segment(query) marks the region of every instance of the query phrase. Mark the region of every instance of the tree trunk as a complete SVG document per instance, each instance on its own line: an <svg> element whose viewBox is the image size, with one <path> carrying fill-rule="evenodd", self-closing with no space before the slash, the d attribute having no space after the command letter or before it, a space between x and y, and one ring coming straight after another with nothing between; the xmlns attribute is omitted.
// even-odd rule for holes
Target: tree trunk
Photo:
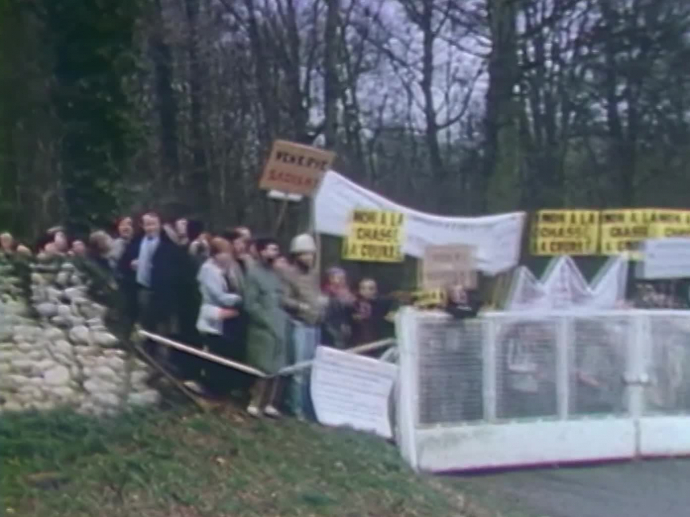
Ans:
<svg viewBox="0 0 690 517"><path fill-rule="evenodd" d="M325 139L326 147L330 149L334 148L337 142L338 122L338 112L337 105L339 94L339 86L337 66L338 62L338 22L339 0L326 0L327 6L327 13L324 37L325 46L324 57L324 66L325 76L324 88L325 96L324 100L325 110Z"/></svg>
<svg viewBox="0 0 690 517"><path fill-rule="evenodd" d="M178 123L177 125L178 107L177 101L173 87L173 76L172 53L170 47L165 40L165 31L161 0L156 0L156 16L151 32L150 40L151 56L154 65L156 100L156 108L158 115L161 149L161 162L163 166L162 176L172 178L169 187L173 189L179 188L181 183L180 172Z"/></svg>
<svg viewBox="0 0 690 517"><path fill-rule="evenodd" d="M519 143L517 118L517 107L514 91L518 78L516 23L516 8L514 0L489 0L488 8L492 46L488 67L489 77L486 105L486 144L484 170L484 177L486 196L486 208L490 211L503 211L516 208L519 198Z"/></svg>
<svg viewBox="0 0 690 517"><path fill-rule="evenodd" d="M433 91L434 69L434 46L435 34L432 26L433 20L433 0L424 0L423 8L420 23L423 34L423 47L421 87L424 99L425 133L425 139L428 149L430 174L436 179L444 179L445 175L438 137L439 131Z"/></svg>
<svg viewBox="0 0 690 517"><path fill-rule="evenodd" d="M188 24L188 45L191 123L192 175L192 186L198 207L202 207L207 216L210 206L210 185L204 146L202 111L202 85L207 83L207 70L201 66L198 49L199 45L198 29L199 25L199 0L185 0L185 4Z"/></svg>

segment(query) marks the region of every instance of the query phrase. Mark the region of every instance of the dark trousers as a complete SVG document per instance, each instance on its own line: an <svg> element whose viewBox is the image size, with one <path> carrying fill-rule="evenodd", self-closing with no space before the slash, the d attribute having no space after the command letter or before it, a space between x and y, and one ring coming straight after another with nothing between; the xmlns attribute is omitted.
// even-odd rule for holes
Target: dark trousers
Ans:
<svg viewBox="0 0 690 517"><path fill-rule="evenodd" d="M204 386L207 391L214 395L225 395L230 391L231 387L229 380L232 373L232 369L211 361L197 358L196 364L199 366L198 379ZM226 358L229 344L227 339L222 335L202 334L202 341L207 351L212 354Z"/></svg>
<svg viewBox="0 0 690 517"><path fill-rule="evenodd" d="M162 318L158 317L152 305L152 291L139 286L137 293L137 310L139 323L147 331L167 337L172 337L175 331L174 319L172 317ZM147 340L143 345L147 353L155 358L162 359L167 359L168 355L163 346L151 340Z"/></svg>
<svg viewBox="0 0 690 517"><path fill-rule="evenodd" d="M226 357L234 361L242 363L246 363L246 342L247 320L246 313L241 311L238 317L229 319L224 322L224 334L227 338L229 343L226 352ZM245 392L250 388L254 380L254 377L239 370L228 368L228 382L231 390L237 390Z"/></svg>

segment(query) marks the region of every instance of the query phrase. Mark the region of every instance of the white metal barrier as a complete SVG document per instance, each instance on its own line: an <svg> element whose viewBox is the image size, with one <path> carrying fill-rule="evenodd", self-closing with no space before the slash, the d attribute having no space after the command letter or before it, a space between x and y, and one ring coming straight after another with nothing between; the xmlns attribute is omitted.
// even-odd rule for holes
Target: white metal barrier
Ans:
<svg viewBox="0 0 690 517"><path fill-rule="evenodd" d="M490 313L474 320L454 321L442 314L405 309L398 315L397 330L400 370L397 405L398 441L403 455L415 469L441 471L690 454L690 311L643 311L637 310L581 313Z"/></svg>

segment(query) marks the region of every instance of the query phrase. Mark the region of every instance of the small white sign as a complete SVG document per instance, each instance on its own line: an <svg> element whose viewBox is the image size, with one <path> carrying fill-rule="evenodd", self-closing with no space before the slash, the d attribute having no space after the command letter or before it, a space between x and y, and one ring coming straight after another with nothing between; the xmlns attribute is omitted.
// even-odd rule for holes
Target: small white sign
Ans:
<svg viewBox="0 0 690 517"><path fill-rule="evenodd" d="M269 199L280 200L292 202L298 202L304 199L302 195L287 193L275 190L270 190L267 195Z"/></svg>
<svg viewBox="0 0 690 517"><path fill-rule="evenodd" d="M311 394L317 418L320 423L330 426L345 426L363 431L372 432L385 438L392 438L392 432L389 411L389 401L397 374L397 366L373 358L363 357L322 346L317 348L311 376Z"/></svg>
<svg viewBox="0 0 690 517"><path fill-rule="evenodd" d="M675 238L651 239L644 242L643 249L643 261L641 266L638 270L638 277L649 280L664 279L690 278L690 238L682 237L673 237Z"/></svg>

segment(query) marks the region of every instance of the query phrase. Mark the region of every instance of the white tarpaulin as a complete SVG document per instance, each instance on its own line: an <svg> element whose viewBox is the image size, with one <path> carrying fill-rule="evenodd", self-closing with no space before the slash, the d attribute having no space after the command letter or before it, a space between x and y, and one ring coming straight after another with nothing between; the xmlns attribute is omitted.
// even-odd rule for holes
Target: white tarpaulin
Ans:
<svg viewBox="0 0 690 517"><path fill-rule="evenodd" d="M515 272L510 292L506 306L506 310L514 311L535 310L541 309L545 310L549 309L548 305L549 301L546 295L545 289L543 285L526 266L520 266Z"/></svg>
<svg viewBox="0 0 690 517"><path fill-rule="evenodd" d="M609 259L600 272L593 280L590 287L592 294L587 304L587 308L604 310L609 309L619 308L625 299L629 263L627 257L623 256L616 256Z"/></svg>
<svg viewBox="0 0 690 517"><path fill-rule="evenodd" d="M392 389L397 376L398 366L372 358L351 354L324 346L317 348L311 376L311 395L317 419L322 424L332 426L345 426L364 431L373 432L385 438L392 438L392 433L389 406Z"/></svg>
<svg viewBox="0 0 690 517"><path fill-rule="evenodd" d="M542 278L542 283L551 309L567 309L576 306L581 306L587 303L591 297L591 292L585 279L571 256L560 256L551 262Z"/></svg>
<svg viewBox="0 0 690 517"><path fill-rule="evenodd" d="M628 267L627 258L620 256L611 257L589 286L572 258L564 256L554 259L545 272L541 280L537 280L529 270L523 266L516 271L506 306L506 311L578 310L600 310L615 309L624 301Z"/></svg>
<svg viewBox="0 0 690 517"><path fill-rule="evenodd" d="M424 213L397 204L356 184L334 171L329 171L324 177L314 202L316 232L342 237L347 235L352 211L358 208L393 211L406 214L403 230L403 252L414 257L423 258L425 248L430 245L465 244L476 247L477 269L490 275L505 271L517 265L519 260L525 213L521 212L479 217L443 217Z"/></svg>

